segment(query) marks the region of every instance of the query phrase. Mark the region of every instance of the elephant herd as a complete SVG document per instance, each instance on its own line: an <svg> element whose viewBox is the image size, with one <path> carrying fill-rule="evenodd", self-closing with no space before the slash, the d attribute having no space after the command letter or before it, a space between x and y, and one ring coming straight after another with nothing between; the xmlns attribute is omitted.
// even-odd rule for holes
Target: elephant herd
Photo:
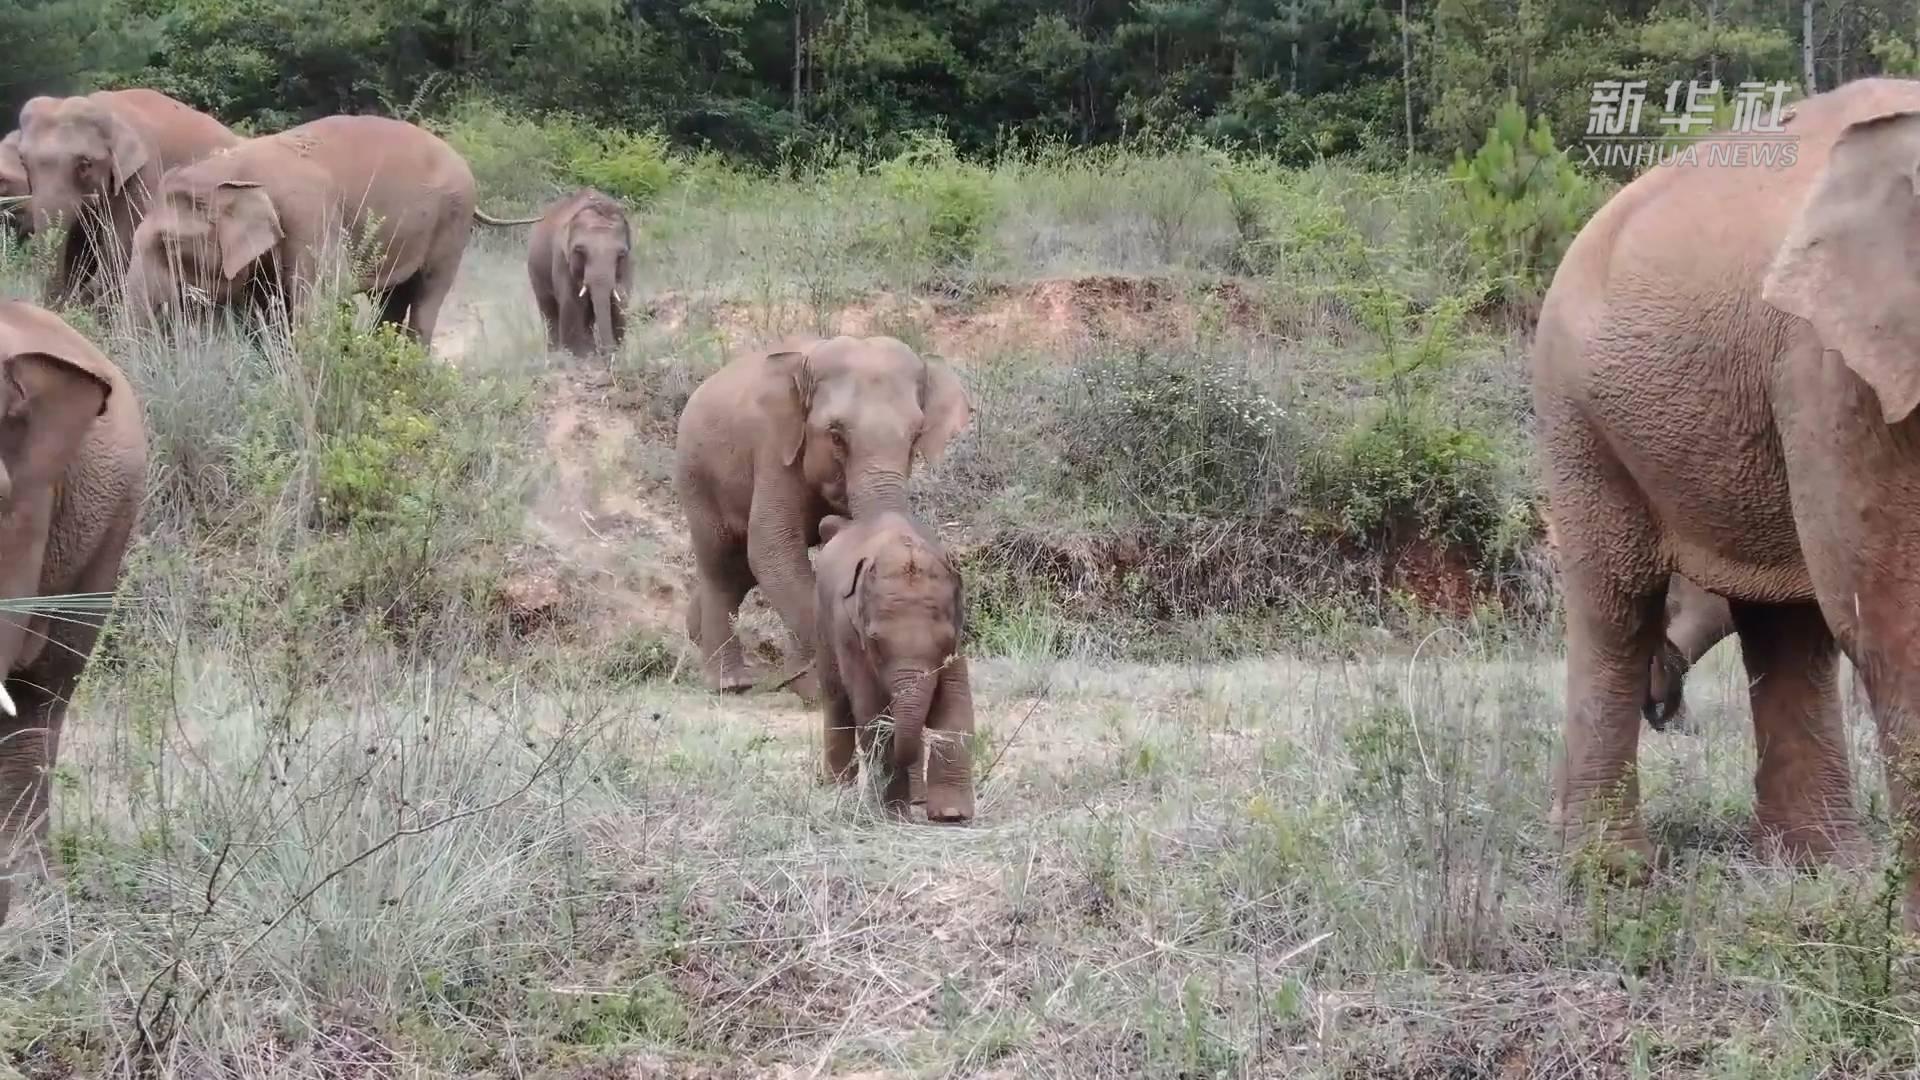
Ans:
<svg viewBox="0 0 1920 1080"><path fill-rule="evenodd" d="M587 189L557 203L542 217L503 221L478 210L472 170L452 146L416 125L377 116L331 116L270 135L243 139L213 118L151 89L128 89L67 98L35 97L21 109L18 128L0 141L0 214L17 235L56 229L60 239L47 293L54 304L122 305L137 326L159 326L172 312L207 304L285 317L314 289L342 287L373 299L381 322L395 324L429 345L475 223L498 227L533 224L528 257L529 278L553 345L582 352L618 346L632 237L623 209L611 198Z"/></svg>
<svg viewBox="0 0 1920 1080"><path fill-rule="evenodd" d="M1638 732L1678 717L1686 669L1721 638L1739 636L1756 738L1756 823L1767 850L1795 862L1859 863L1872 853L1854 801L1838 679L1840 655L1851 659L1879 730L1906 881L1906 925L1920 929L1920 231L1920 82L1870 78L1805 100L1785 123L1798 156L1764 167L1708 156L1653 168L1609 200L1570 245L1543 303L1533 346L1532 381L1549 530L1564 586L1568 659L1564 744L1554 775L1551 818L1566 845L1597 848L1617 873L1642 881L1657 861L1638 810ZM685 626L715 691L751 686L733 624L744 597L757 584L801 647L793 687L822 708L826 778L854 780L859 746L884 772L882 802L898 815L923 802L928 820L957 823L974 817L963 580L935 531L912 516L907 495L915 457L934 463L970 419L968 392L948 365L890 338L794 338L738 357L695 389L678 420L674 482L696 558ZM387 320L429 342L473 223L506 225L477 211L471 171L447 144L409 123L338 116L249 141L164 95L134 90L30 102L0 149L0 207L16 230L67 229L49 291L57 303L102 302L116 286L139 319L160 324L174 306L211 302L284 315L321 278L333 242L372 242L355 283ZM51 312L19 301L0 305L0 599L112 591L137 512L146 461L140 408L114 364ZM96 629L38 614L0 614L0 842L32 838L45 826L47 770ZM615 200L583 190L532 221L527 274L552 347L584 352L617 347L624 331L633 231Z"/></svg>

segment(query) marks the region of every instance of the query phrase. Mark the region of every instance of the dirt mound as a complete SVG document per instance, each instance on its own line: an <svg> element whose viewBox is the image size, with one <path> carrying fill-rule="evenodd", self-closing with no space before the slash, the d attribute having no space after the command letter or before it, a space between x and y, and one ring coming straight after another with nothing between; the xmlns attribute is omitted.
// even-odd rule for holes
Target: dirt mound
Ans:
<svg viewBox="0 0 1920 1080"><path fill-rule="evenodd" d="M1245 328L1261 324L1261 308L1249 285L1238 282L1186 283L1160 278L1105 275L992 286L963 297L942 297L884 292L839 307L824 318L815 309L799 303L782 312L786 327L828 327L832 332L855 335L889 334L922 343L933 352L962 356L1037 344L1065 353L1102 338L1152 339L1191 336L1208 322ZM732 349L747 348L770 337L764 305L666 294L654 299L647 312L656 328L671 333L698 327L716 330Z"/></svg>

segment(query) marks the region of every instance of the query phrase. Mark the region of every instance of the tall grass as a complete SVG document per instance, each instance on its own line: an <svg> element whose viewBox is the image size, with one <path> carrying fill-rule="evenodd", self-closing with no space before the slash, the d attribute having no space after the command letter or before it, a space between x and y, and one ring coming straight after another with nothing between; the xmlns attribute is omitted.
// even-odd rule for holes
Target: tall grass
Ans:
<svg viewBox="0 0 1920 1080"><path fill-rule="evenodd" d="M1762 862L1747 842L1752 769L1743 677L1726 651L1696 667L1688 688L1698 734L1644 739L1640 777L1652 827L1677 855L1645 890L1619 888L1558 852L1544 812L1565 676L1550 644L1551 580L1531 548L1522 350L1443 181L1325 166L1293 172L1177 146L955 162L930 142L903 159L826 161L763 177L679 158L637 213L636 292L653 310L609 364L547 357L519 270L519 234L477 236L444 335L450 365L372 328L355 306L324 302L287 335L208 321L165 340L130 334L110 312L71 316L121 363L142 395L153 438L152 497L116 615L67 726L42 879L21 888L0 938L0 1068L35 1077L802 1075L1792 1076L1894 1074L1920 1063L1915 998L1889 869L1801 874ZM981 818L963 830L885 820L866 793L819 784L819 717L780 695L719 699L672 679L681 645L635 630L607 648L517 626L498 594L525 554L526 507L552 488L564 449L534 439L547 390L627 441L595 468L632 503L660 482L676 413L697 380L756 337L856 318L935 352L960 339L975 421L915 495L968 562ZM1524 602L1444 620L1399 596L1381 560L1406 525L1490 553L1478 569ZM534 203L578 179L573 142L521 150L523 135L577 136L472 116L466 146L502 203ZM1886 845L1876 754L1857 715L1852 749L1870 831ZM683 572L685 549L636 526L619 565ZM0 264L0 292L31 293L32 266ZM1025 279L1082 274L1103 278L1028 295ZM592 152L644 164L644 145L609 139Z"/></svg>

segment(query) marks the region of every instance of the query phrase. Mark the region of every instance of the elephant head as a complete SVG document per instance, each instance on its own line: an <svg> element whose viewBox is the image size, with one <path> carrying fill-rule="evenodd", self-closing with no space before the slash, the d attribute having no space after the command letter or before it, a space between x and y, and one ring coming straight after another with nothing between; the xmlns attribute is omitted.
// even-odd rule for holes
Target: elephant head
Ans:
<svg viewBox="0 0 1920 1080"><path fill-rule="evenodd" d="M0 226L9 227L24 235L27 231L31 212L28 207L11 200L24 200L28 195L30 190L25 163L20 152L20 134L17 130L0 139Z"/></svg>
<svg viewBox="0 0 1920 1080"><path fill-rule="evenodd" d="M943 669L956 657L963 630L964 602L961 577L940 548L903 515L888 514L855 563L851 582L840 599L845 620L854 630L878 677L889 690L893 725L892 764L896 770L911 770L923 759L923 734L929 709ZM841 520L831 516L822 521L822 538L828 540L840 530Z"/></svg>
<svg viewBox="0 0 1920 1080"><path fill-rule="evenodd" d="M261 278L262 262L286 237L280 217L266 189L257 182L204 175L210 162L171 173L158 202L136 229L127 277L127 308L143 326L174 305L229 304Z"/></svg>
<svg viewBox="0 0 1920 1080"><path fill-rule="evenodd" d="M37 596L47 547L56 486L87 439L96 418L104 412L113 383L102 358L86 341L52 314L17 302L0 304L0 598ZM0 617L0 679L37 657L43 638L30 632L25 617ZM13 715L15 706L0 684L0 714Z"/></svg>
<svg viewBox="0 0 1920 1080"><path fill-rule="evenodd" d="M30 99L21 110L21 153L33 188L32 217L35 228L45 228L55 221L75 222L89 208L97 207L106 197L121 194L149 162L151 151L137 129L100 101L87 97L55 98L43 96Z"/></svg>
<svg viewBox="0 0 1920 1080"><path fill-rule="evenodd" d="M937 462L970 415L969 400L957 376L944 363L919 356L906 344L890 337L856 338L841 336L798 350L776 352L767 358L773 373L768 412L787 467L799 466L809 485L832 508L860 518L885 510L906 511L907 483L916 449L928 463Z"/></svg>
<svg viewBox="0 0 1920 1080"><path fill-rule="evenodd" d="M615 322L630 284L631 233L625 214L610 200L595 199L584 204L568 221L561 239L568 266L568 286L576 291L576 298L589 305L596 348L606 352L616 348Z"/></svg>

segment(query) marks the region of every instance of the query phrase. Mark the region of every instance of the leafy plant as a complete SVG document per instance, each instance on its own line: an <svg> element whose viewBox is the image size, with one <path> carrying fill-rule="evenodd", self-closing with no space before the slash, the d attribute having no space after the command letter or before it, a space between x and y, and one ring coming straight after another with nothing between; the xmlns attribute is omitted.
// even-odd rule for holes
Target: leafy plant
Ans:
<svg viewBox="0 0 1920 1080"><path fill-rule="evenodd" d="M1529 126L1526 110L1511 99L1499 111L1483 145L1470 160L1457 152L1451 176L1462 185L1476 242L1486 257L1522 291L1537 289L1547 281L1582 224L1598 205L1597 189L1556 146L1544 115Z"/></svg>

